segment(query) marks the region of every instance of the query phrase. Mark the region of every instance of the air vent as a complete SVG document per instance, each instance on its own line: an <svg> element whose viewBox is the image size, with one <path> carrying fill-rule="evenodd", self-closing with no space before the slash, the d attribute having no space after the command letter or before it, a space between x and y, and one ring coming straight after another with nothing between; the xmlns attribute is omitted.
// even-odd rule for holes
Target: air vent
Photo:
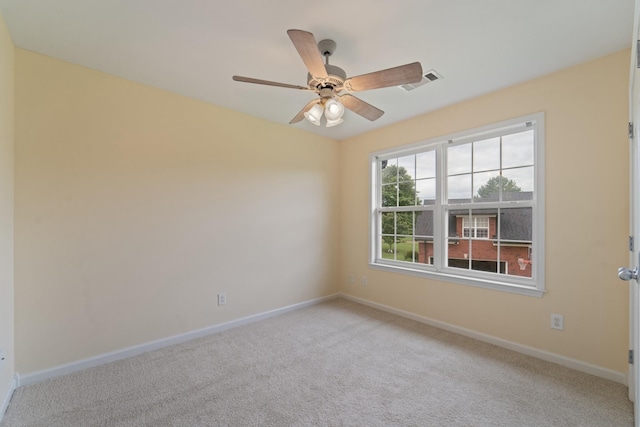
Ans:
<svg viewBox="0 0 640 427"><path fill-rule="evenodd" d="M428 71L430 72L425 73L424 78L429 79L427 80L433 81L437 80L441 78L441 76L433 70Z"/></svg>
<svg viewBox="0 0 640 427"><path fill-rule="evenodd" d="M426 84L443 78L441 74L438 73L434 70L429 70L423 74L423 77L421 81L417 83L402 85L398 87L407 92L415 89Z"/></svg>

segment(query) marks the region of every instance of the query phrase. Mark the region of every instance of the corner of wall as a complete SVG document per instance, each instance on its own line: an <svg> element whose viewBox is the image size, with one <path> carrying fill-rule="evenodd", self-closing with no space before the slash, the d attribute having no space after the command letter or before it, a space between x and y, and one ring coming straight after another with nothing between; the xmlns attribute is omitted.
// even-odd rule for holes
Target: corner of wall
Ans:
<svg viewBox="0 0 640 427"><path fill-rule="evenodd" d="M14 94L15 89L14 74L14 67L15 49L3 18L0 13L0 234L4 236L0 243L0 420L1 420L17 385L15 374L14 351L14 260L13 253L14 167L15 117Z"/></svg>

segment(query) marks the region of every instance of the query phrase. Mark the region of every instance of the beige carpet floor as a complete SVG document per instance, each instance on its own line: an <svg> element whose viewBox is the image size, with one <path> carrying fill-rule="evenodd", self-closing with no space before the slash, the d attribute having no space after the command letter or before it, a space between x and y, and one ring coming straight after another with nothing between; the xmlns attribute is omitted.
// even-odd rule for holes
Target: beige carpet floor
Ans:
<svg viewBox="0 0 640 427"><path fill-rule="evenodd" d="M195 340L21 388L16 391L1 426L421 426L633 426L632 406L623 385L572 370L341 299L331 301Z"/></svg>

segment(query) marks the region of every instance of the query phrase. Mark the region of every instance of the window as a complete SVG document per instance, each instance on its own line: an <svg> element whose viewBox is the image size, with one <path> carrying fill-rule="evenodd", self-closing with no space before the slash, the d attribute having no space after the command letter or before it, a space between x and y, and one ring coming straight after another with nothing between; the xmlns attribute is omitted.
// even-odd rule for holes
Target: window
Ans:
<svg viewBox="0 0 640 427"><path fill-rule="evenodd" d="M489 233L489 217L485 216L464 216L463 219L463 237L481 238L488 239Z"/></svg>
<svg viewBox="0 0 640 427"><path fill-rule="evenodd" d="M532 295L541 296L544 290L543 245L544 208L543 165L544 154L543 117L542 113L465 132L375 153L370 156L372 168L371 263L376 268Z"/></svg>

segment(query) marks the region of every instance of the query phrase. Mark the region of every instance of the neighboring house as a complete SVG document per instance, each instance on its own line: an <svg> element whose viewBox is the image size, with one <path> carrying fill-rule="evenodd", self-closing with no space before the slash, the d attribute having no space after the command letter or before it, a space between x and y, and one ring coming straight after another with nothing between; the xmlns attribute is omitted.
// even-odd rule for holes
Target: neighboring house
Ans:
<svg viewBox="0 0 640 427"><path fill-rule="evenodd" d="M451 209L448 216L447 263L449 267L495 272L499 272L504 274L531 277L532 217L532 208L528 207L473 209L470 215L469 209ZM417 262L432 264L434 252L433 243L433 211L426 211L416 219L416 239L419 249ZM504 193L503 200L529 200L532 196L532 192ZM470 200L451 200L451 204L468 203ZM493 201L491 197L482 201Z"/></svg>

